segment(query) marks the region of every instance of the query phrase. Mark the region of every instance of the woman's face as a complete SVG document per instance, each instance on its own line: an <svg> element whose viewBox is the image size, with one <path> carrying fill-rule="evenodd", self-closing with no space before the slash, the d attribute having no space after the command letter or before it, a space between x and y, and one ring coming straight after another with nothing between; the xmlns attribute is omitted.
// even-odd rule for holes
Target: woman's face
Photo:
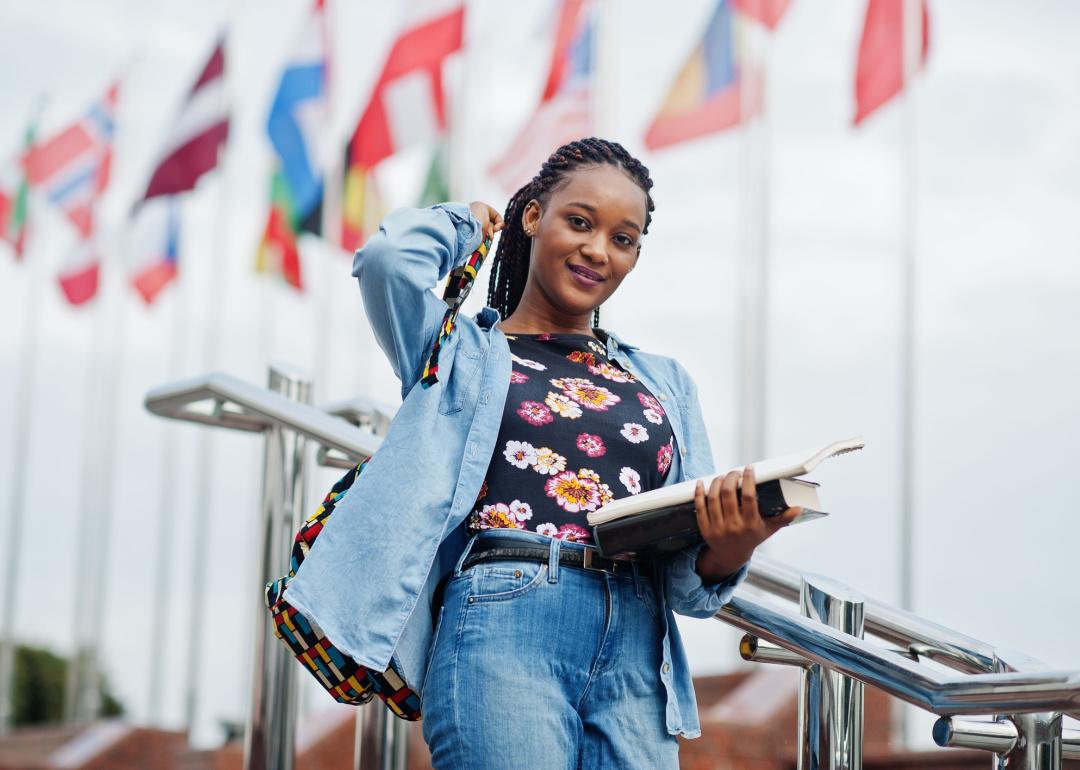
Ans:
<svg viewBox="0 0 1080 770"><path fill-rule="evenodd" d="M556 312L572 316L587 315L611 296L637 262L646 214L646 194L624 171L614 165L602 165L571 171L562 187L554 191L545 205L533 200L528 203L523 214L524 230L533 232L528 279L524 295L535 291Z"/></svg>

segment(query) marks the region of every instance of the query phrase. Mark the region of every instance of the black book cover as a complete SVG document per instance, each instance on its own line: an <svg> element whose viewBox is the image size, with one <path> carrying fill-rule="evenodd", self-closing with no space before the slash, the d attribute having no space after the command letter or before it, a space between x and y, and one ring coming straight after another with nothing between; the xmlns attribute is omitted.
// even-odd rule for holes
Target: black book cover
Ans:
<svg viewBox="0 0 1080 770"><path fill-rule="evenodd" d="M619 555L660 555L672 553L702 542L693 501L686 503L657 509L598 524L593 529L594 541L603 556L608 557ZM767 517L778 515L789 507L778 479L757 485L758 506L762 516ZM824 515L806 508L798 520L806 520ZM800 481L805 485L811 482Z"/></svg>

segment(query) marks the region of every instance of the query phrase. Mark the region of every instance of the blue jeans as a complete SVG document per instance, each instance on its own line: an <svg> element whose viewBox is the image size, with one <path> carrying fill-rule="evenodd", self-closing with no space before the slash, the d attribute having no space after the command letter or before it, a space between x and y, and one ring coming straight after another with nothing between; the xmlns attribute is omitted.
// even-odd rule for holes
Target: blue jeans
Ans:
<svg viewBox="0 0 1080 770"><path fill-rule="evenodd" d="M472 548L467 548L446 586L423 694L423 730L436 770L572 770L576 768L678 768L678 743L665 727L665 693L661 680L663 625L652 581L637 574L617 575L558 565L558 549L584 547L530 533L514 531L512 535L550 546L549 562L496 560L481 562L462 573L460 566ZM488 531L475 536L507 536L507 530Z"/></svg>

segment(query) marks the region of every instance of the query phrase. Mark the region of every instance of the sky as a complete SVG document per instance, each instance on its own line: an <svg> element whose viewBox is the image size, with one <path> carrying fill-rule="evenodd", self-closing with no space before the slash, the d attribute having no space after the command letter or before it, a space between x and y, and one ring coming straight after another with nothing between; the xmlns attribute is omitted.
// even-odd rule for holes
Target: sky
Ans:
<svg viewBox="0 0 1080 770"><path fill-rule="evenodd" d="M1080 217L1080 48L1080 7L1052 1L958 0L931 2L931 55L916 90L914 151L909 154L903 131L905 105L896 102L852 128L854 67L863 0L796 0L771 41L768 103L769 275L765 452L779 454L854 434L866 438L866 450L826 463L816 473L830 518L783 532L766 545L769 556L833 577L887 602L899 600L898 526L900 278L907 162L915 163L916 343L914 438L915 611L944 625L1064 668L1076 668L1077 600L1067 569L1080 528L1072 509L1072 460L1080 430ZM210 509L206 556L208 595L194 622L189 609L199 428L155 419L141 405L150 388L216 368L260 385L271 360L312 372L318 404L362 395L394 403L398 387L366 324L346 255L311 241L303 247L308 290L301 295L252 274L254 252L266 212L272 155L263 127L277 79L309 6L300 0L155 2L130 0L0 0L0 158L14 154L29 117L44 98L43 135L72 121L117 76L123 77L113 180L100 209L107 251L121 281L127 209L146 182L164 133L220 30L228 27L232 138L222 166L183 201L183 279L150 308L118 283L104 314L65 306L52 277L73 236L61 218L38 205L35 239L23 265L0 253L0 437L10 437L15 420L15 381L33 313L31 437L25 448L0 440L0 497L8 507L16 453L28 453L16 627L19 638L68 652L72 646L78 514L96 488L83 481L85 458L116 452L110 507L97 525L110 544L103 612L105 669L133 719L147 719L150 667L167 666L163 724L182 723L188 628L198 626L203 650L196 739L213 744L221 720L241 721L247 709L252 628L256 615L260 440L218 430L211 439ZM753 460L736 456L739 253L748 236L747 133L738 129L651 154L643 148L644 130L713 7L709 0L607 0L602 131L637 153L652 171L657 209L638 267L603 313L603 324L640 347L679 358L697 381L718 468ZM467 33L471 54L449 65L461 196L503 209L507 195L485 173L529 114L544 82L552 4L471 0ZM330 2L335 58L328 146L341 146L357 118L403 14L402 4ZM737 633L713 621L681 622L694 671L706 674L736 666ZM161 511L171 509L169 639L160 652L148 648ZM383 163L377 177L389 208L414 203L431 149L421 146ZM176 446L175 493L163 502L163 452L170 434ZM333 479L334 472L312 467L308 495L313 504ZM107 394L92 388L93 361L100 360L116 384ZM324 709L327 698L307 687L304 710ZM929 743L928 719L910 729L913 743Z"/></svg>

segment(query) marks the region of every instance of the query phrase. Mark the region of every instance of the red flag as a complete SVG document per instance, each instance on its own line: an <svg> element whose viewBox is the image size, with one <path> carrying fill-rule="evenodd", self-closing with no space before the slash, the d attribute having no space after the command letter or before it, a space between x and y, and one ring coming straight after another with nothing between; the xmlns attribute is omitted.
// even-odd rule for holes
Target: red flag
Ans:
<svg viewBox="0 0 1080 770"><path fill-rule="evenodd" d="M853 123L858 125L875 110L901 91L903 84L903 26L904 0L868 0L866 16L859 47L855 86L856 112ZM928 11L925 0L920 0L921 29L922 39L920 66L924 64L928 53L929 31Z"/></svg>
<svg viewBox="0 0 1080 770"><path fill-rule="evenodd" d="M528 182L552 152L563 144L587 136L592 130L594 119L592 107L594 83L596 30L588 5L582 0L562 0L560 12L556 25L554 44L548 77L539 104L502 157L489 168L489 172L506 191L513 192Z"/></svg>
<svg viewBox="0 0 1080 770"><path fill-rule="evenodd" d="M163 151L163 156L152 175L144 199L192 190L201 176L216 167L220 148L227 139L229 127L224 75L225 59L224 41L219 41L191 90L180 112L173 123Z"/></svg>
<svg viewBox="0 0 1080 770"><path fill-rule="evenodd" d="M744 15L755 19L770 29L775 29L780 20L786 12L790 4L790 0L733 0L733 7Z"/></svg>
<svg viewBox="0 0 1080 770"><path fill-rule="evenodd" d="M368 104L351 139L350 158L353 163L369 169L404 147L437 136L445 129L445 103L443 91L442 66L447 57L461 48L463 35L464 4L454 4L447 11L443 2L437 15L426 14L402 32L392 47Z"/></svg>

